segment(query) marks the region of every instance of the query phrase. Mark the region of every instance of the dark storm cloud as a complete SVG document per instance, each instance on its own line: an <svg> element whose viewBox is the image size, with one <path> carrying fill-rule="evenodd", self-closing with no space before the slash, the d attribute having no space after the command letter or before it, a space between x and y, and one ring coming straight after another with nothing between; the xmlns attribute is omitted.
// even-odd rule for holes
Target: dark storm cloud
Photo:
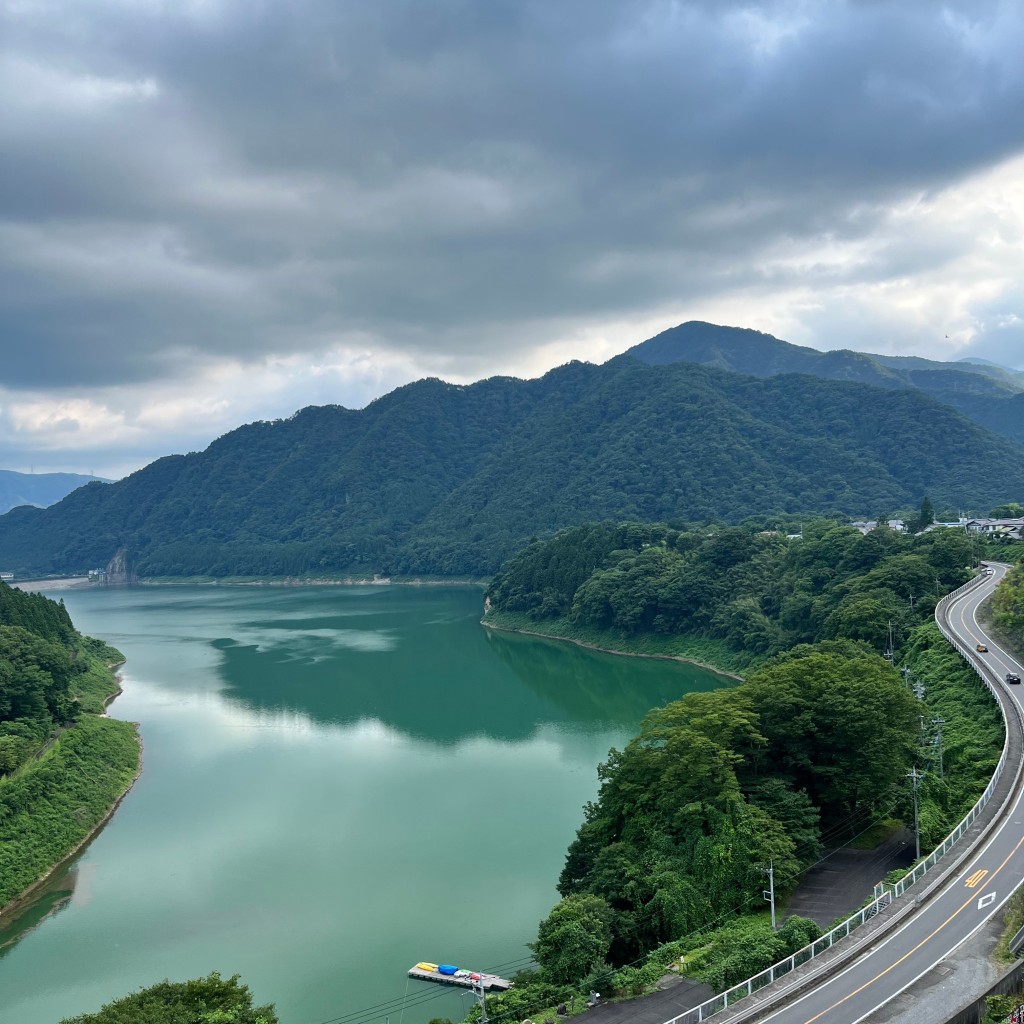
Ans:
<svg viewBox="0 0 1024 1024"><path fill-rule="evenodd" d="M168 376L206 355L257 359L266 353L311 351L351 335L410 352L445 353L485 369L489 341L528 347L550 340L550 324L626 315L743 286L782 287L789 273L759 265L767 247L822 235L853 243L871 237L885 203L942 186L1022 150L1022 16L1011 2L683 3L653 0L358 2L69 3L21 4L0 15L0 297L7 387L136 381ZM946 255L909 245L898 256L902 273L928 266ZM847 271L870 280L877 267Z"/></svg>

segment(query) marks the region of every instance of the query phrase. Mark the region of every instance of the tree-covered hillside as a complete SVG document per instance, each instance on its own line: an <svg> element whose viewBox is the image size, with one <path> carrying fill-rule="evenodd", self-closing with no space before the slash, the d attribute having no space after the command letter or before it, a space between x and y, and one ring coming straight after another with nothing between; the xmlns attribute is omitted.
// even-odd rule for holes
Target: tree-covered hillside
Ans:
<svg viewBox="0 0 1024 1024"><path fill-rule="evenodd" d="M686 361L759 377L800 373L831 380L855 381L885 388L918 388L982 426L1015 441L1024 441L1024 421L1019 414L1024 406L1024 373L989 364L966 361L944 362L915 357L874 355L842 349L826 352L785 342L762 332L693 321L668 330L629 349L627 353L654 366Z"/></svg>
<svg viewBox="0 0 1024 1024"><path fill-rule="evenodd" d="M117 691L117 683L108 665L121 655L100 642L78 634L63 605L37 594L22 593L0 582L0 909L12 902L71 851L101 821L132 780L138 767L139 741L132 724L99 717L106 703Z"/></svg>
<svg viewBox="0 0 1024 1024"><path fill-rule="evenodd" d="M20 505L31 505L46 507L60 500L74 489L99 479L93 476L68 473L50 473L28 474L5 470L0 470L0 514Z"/></svg>
<svg viewBox="0 0 1024 1024"><path fill-rule="evenodd" d="M594 524L566 530L550 540L533 542L493 579L487 594L488 614L484 621L531 627L561 635L581 630L616 638L610 646L638 637L703 637L718 642L718 664L744 665L790 649L795 644L840 638L864 642L880 653L930 617L939 596L970 578L971 541L959 530L937 529L916 537L882 528L867 534L822 519L805 523L799 540L757 525L678 531L664 524Z"/></svg>
<svg viewBox="0 0 1024 1024"><path fill-rule="evenodd" d="M0 518L0 565L21 573L73 572L103 566L121 549L138 575L319 575L355 572L488 576L533 536L592 520L734 521L769 512L875 515L918 505L926 492L938 506L987 507L1024 492L1023 449L976 426L917 390L894 391L797 375L758 379L684 363L655 367L621 356L602 366L572 363L531 381L497 378L462 387L428 379L397 390L360 411L331 407L307 408L285 421L254 423L223 436L204 452L164 458L114 485L87 485L48 510L19 508Z"/></svg>

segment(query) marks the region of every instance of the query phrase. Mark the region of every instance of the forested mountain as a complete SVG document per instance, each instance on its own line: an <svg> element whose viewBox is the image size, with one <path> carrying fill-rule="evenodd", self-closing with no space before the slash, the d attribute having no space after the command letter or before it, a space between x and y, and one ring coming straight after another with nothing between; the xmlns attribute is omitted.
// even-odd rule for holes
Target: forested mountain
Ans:
<svg viewBox="0 0 1024 1024"><path fill-rule="evenodd" d="M600 366L573 362L532 381L498 378L463 387L427 379L397 390L359 411L330 406L306 408L285 421L255 423L226 434L201 453L167 457L114 484L90 484L48 509L18 508L0 518L0 566L20 573L80 571L105 565L120 549L139 576L378 573L489 575L533 536L591 520L728 521L771 512L875 515L918 506L926 492L937 506L987 508L1024 493L1022 447L987 432L922 393L788 375L758 379L683 362L654 367L624 355Z"/></svg>
<svg viewBox="0 0 1024 1024"><path fill-rule="evenodd" d="M855 381L885 388L918 388L990 430L1016 441L1024 441L1024 372L1014 371L989 363L968 361L944 362L913 357L875 355L845 350L824 352L792 344L757 331L692 321L668 330L629 349L626 353L655 366L685 361L760 377L791 373L808 374L825 379Z"/></svg>
<svg viewBox="0 0 1024 1024"><path fill-rule="evenodd" d="M19 505L48 506L60 500L76 488L100 479L94 476L69 473L52 473L28 474L5 470L0 470L0 515Z"/></svg>

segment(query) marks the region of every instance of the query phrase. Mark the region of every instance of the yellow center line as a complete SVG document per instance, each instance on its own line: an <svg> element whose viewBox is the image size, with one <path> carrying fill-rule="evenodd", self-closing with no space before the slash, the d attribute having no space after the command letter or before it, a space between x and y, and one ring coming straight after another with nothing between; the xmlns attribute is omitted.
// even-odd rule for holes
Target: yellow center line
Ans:
<svg viewBox="0 0 1024 1024"><path fill-rule="evenodd" d="M812 1024L853 997L865 990L905 961L920 949L945 927L965 909L976 901L978 893L972 893L972 896L914 947L875 976L805 1022L805 1024ZM988 879L982 890L990 884L1024 843L1023 836L999 866Z"/></svg>

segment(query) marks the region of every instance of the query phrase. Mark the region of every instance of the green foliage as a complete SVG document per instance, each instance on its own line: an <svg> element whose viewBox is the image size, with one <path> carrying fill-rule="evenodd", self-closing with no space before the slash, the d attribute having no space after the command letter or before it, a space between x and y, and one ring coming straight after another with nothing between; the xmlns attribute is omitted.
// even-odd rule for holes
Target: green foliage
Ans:
<svg viewBox="0 0 1024 1024"><path fill-rule="evenodd" d="M164 981L104 1005L99 1012L64 1019L60 1024L278 1024L279 1020L272 1004L253 1008L251 991L241 983L237 974L226 980L215 971L209 976L184 982Z"/></svg>
<svg viewBox="0 0 1024 1024"><path fill-rule="evenodd" d="M572 1003L574 994L573 990L564 986L554 985L545 980L541 972L526 970L517 973L513 979L515 987L503 993L487 996L487 1010L488 1020L510 1022L516 1022L533 1017L538 1017L547 1010L553 1011L561 1002ZM464 1019L469 1024L480 1021L481 1015L479 1004L475 1004Z"/></svg>
<svg viewBox="0 0 1024 1024"><path fill-rule="evenodd" d="M1024 517L1024 506L1017 502L1011 501L998 506L992 509L988 515L992 518L1019 518Z"/></svg>
<svg viewBox="0 0 1024 1024"><path fill-rule="evenodd" d="M1017 889L1007 902L1003 914L1004 931L993 954L995 959L1007 963L1011 962L1016 958L1010 951L1010 943L1024 925L1024 890Z"/></svg>
<svg viewBox="0 0 1024 1024"><path fill-rule="evenodd" d="M769 917L763 913L730 920L713 930L697 933L675 944L680 954L680 968L683 973L711 985L716 991L721 991L760 972L772 964L788 957L820 936L822 932L813 921L795 916L789 918L778 931L772 931Z"/></svg>
<svg viewBox="0 0 1024 1024"><path fill-rule="evenodd" d="M971 546L960 530L938 530L916 537L881 529L865 535L826 519L805 522L800 539L792 540L763 520L729 528L674 529L664 524L602 524L570 528L548 541L532 543L494 578L487 592L487 622L526 628L620 650L689 656L729 668L747 668L799 643L837 637L864 640L880 653L888 645L890 627L898 644L919 623L930 619L938 595L966 581Z"/></svg>
<svg viewBox="0 0 1024 1024"><path fill-rule="evenodd" d="M569 895L556 905L540 926L537 941L530 946L541 969L542 978L556 985L565 985L581 978L605 964L611 940L611 927L612 911L602 898L589 895Z"/></svg>
<svg viewBox="0 0 1024 1024"><path fill-rule="evenodd" d="M894 780L901 780L916 754L917 707L888 661L850 641L827 641L815 646L804 645L774 659L735 690L689 695L649 714L638 736L621 752L613 750L599 770L601 789L568 851L558 888L564 897L587 894L601 898L612 911L609 957L612 964L626 964L658 945L707 926L727 909L759 904L765 878L759 868L773 862L781 890L818 856L821 846L819 819L836 837L893 799ZM542 934L558 936L559 916L541 924ZM575 980L566 972L558 980Z"/></svg>
<svg viewBox="0 0 1024 1024"><path fill-rule="evenodd" d="M768 770L798 791L803 790L821 811L823 825L833 829L885 807L891 802L894 787L914 761L918 706L886 660L850 641L831 641L814 646L800 645L750 676L741 688L759 711L760 726L768 742L751 766L756 774Z"/></svg>
<svg viewBox="0 0 1024 1024"><path fill-rule="evenodd" d="M21 627L40 637L55 641L68 642L75 632L70 618L62 602L55 602L38 593L27 593L0 582L0 625Z"/></svg>
<svg viewBox="0 0 1024 1024"><path fill-rule="evenodd" d="M996 995L987 997L985 1015L981 1020L980 1024L1006 1024L1011 1014L1021 1005L1022 999L1020 995Z"/></svg>
<svg viewBox="0 0 1024 1024"><path fill-rule="evenodd" d="M623 356L598 367L574 362L533 381L494 378L463 388L428 379L399 389L356 412L334 406L304 409L285 421L249 424L220 438L201 453L167 457L115 484L89 483L48 509L16 508L0 518L0 562L19 572L63 572L103 566L122 548L132 569L144 576L316 576L369 573L488 577L530 540L586 521L740 521L750 515L866 514L867 510L916 506L925 488L942 505L996 504L1008 493L1024 493L1024 469L1016 446L977 427L919 393L796 376L759 380L685 363L654 367ZM748 605L716 625L725 633L759 621ZM1000 474L977 474L978 463L1002 466ZM761 639L767 650L777 642L770 629ZM554 596L545 613L560 610Z"/></svg>
<svg viewBox="0 0 1024 1024"><path fill-rule="evenodd" d="M139 740L131 723L85 715L74 727L64 732L43 756L12 776L0 780L0 907L12 900L59 861L97 825L129 785L138 767Z"/></svg>
<svg viewBox="0 0 1024 1024"><path fill-rule="evenodd" d="M1001 754L1004 732L1001 715L987 688L942 637L934 623L919 627L910 637L904 652L904 665L914 677L925 681L925 731L918 734L922 747L919 766L927 771L919 790L920 820L923 849L929 849L941 841L974 804L989 781ZM932 718L943 718L942 733L943 774L939 774L935 731L931 723ZM910 819L909 793L905 801L904 816Z"/></svg>
<svg viewBox="0 0 1024 1024"><path fill-rule="evenodd" d="M1008 636L1018 648L1024 648L1024 567L1017 565L1008 572L1000 582L993 597L993 615L996 623Z"/></svg>

